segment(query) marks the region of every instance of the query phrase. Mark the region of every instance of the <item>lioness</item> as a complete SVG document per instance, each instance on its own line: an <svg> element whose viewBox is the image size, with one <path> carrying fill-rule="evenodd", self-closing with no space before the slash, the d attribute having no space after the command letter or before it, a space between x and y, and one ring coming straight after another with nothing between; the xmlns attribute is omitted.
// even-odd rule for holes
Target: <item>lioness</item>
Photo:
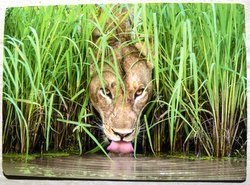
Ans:
<svg viewBox="0 0 250 185"><path fill-rule="evenodd" d="M123 89L121 83L117 83L115 71L109 63L104 63L103 68L102 75L104 83L104 86L102 85L99 77L96 71L94 70L90 84L90 100L95 109L99 112L103 123L102 128L105 135L111 142L107 149L111 152L118 153L129 153L133 152L132 142L136 135L136 123L140 112L152 95L152 86L151 82L152 78L152 63L146 59L147 51L142 47L143 43L139 42L131 44L132 43L131 34L131 25L128 17L127 10L115 8L111 11L115 17L106 19L106 24L103 30L106 33L111 30L113 31L113 36L109 36L105 35L108 39L108 45L114 49L115 57L109 53L104 56L112 63L116 63L119 67L118 71L124 84ZM103 34L96 28L93 32L93 40L96 46L100 46L102 41ZM101 10L98 17L101 18L105 14ZM101 53L100 49L94 52L98 59L97 55Z"/></svg>

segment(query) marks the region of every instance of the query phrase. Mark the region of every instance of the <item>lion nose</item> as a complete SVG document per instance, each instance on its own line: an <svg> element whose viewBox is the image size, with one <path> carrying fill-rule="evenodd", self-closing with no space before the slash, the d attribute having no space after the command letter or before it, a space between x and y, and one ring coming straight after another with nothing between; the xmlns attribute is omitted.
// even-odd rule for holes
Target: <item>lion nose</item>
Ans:
<svg viewBox="0 0 250 185"><path fill-rule="evenodd" d="M123 131L113 130L112 128L113 133L119 136L120 136L121 140L125 137L129 136L130 135L131 135L134 130L130 130L125 132Z"/></svg>

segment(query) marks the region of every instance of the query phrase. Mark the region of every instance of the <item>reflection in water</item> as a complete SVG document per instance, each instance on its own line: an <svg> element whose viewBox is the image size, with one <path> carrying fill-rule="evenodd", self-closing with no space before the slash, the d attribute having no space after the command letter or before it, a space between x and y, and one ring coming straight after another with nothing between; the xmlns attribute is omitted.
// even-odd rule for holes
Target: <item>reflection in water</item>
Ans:
<svg viewBox="0 0 250 185"><path fill-rule="evenodd" d="M107 162L108 166L108 168L107 168L110 172L114 172L115 175L126 179L126 177L132 177L134 173L135 175L136 169L136 164L134 158L130 157L113 157L113 161L111 162Z"/></svg>
<svg viewBox="0 0 250 185"><path fill-rule="evenodd" d="M75 179L107 179L130 180L186 180L193 181L191 180L210 181L244 181L246 177L246 160L222 160L218 159L210 160L192 160L175 158L159 157L139 157L136 159L132 157L124 157L112 156L112 161L102 155L92 155L88 156L75 156L51 158L42 158L30 161L27 163L21 161L5 158L3 160L3 169L5 174L9 176L44 177Z"/></svg>

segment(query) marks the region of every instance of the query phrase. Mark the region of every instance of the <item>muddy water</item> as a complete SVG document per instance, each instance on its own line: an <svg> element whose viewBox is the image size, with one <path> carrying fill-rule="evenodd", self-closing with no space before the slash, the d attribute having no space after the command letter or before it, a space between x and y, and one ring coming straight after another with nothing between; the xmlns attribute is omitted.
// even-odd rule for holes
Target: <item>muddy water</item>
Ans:
<svg viewBox="0 0 250 185"><path fill-rule="evenodd" d="M89 179L126 180L140 180L173 181L171 180L180 181L244 181L246 177L246 160L201 160L197 160L163 157L138 157L137 159L130 157L112 157L113 161L111 161L106 157L102 155L93 155L89 156L74 156L50 158L41 158L25 162L17 160L6 158L3 159L3 168L5 175L16 178L23 177L27 178L31 177L46 178Z"/></svg>

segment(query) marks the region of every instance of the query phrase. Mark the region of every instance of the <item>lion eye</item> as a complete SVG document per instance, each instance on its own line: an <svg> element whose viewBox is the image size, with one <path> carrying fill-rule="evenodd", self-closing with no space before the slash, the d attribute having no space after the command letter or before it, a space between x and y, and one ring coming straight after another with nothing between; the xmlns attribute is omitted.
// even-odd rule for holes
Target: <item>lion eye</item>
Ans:
<svg viewBox="0 0 250 185"><path fill-rule="evenodd" d="M144 89L142 88L138 90L137 90L135 94L135 98L136 98L141 95L143 94Z"/></svg>
<svg viewBox="0 0 250 185"><path fill-rule="evenodd" d="M110 90L106 88L102 88L100 89L103 94L107 96L111 99L112 99L112 94Z"/></svg>

